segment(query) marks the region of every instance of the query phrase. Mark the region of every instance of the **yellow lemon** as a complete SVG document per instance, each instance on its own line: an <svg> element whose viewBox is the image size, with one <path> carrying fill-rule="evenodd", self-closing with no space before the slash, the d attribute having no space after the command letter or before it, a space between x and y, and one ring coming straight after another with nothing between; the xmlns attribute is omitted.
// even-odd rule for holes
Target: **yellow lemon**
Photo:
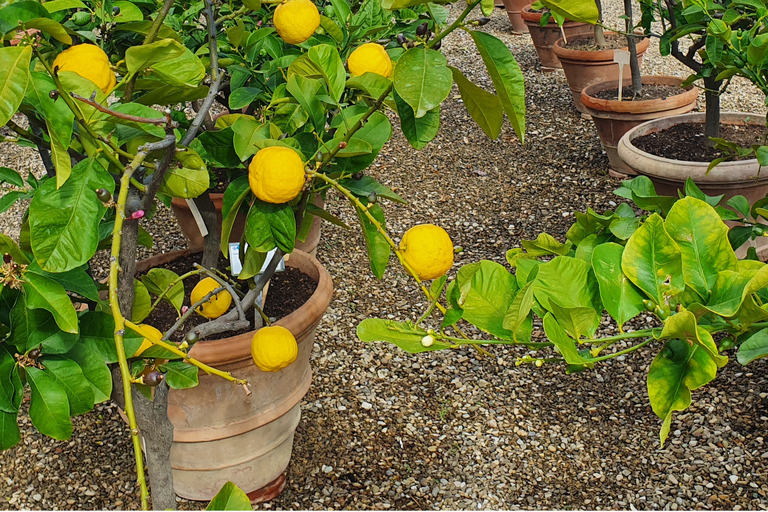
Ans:
<svg viewBox="0 0 768 512"><path fill-rule="evenodd" d="M106 94L116 85L116 77L110 66L109 58L103 50L97 46L92 44L80 44L66 49L57 56L53 63L54 69L58 67L58 71L71 71L91 81L97 86Z"/></svg>
<svg viewBox="0 0 768 512"><path fill-rule="evenodd" d="M259 150L249 165L249 183L254 195L263 201L276 204L281 204L290 201L298 196L305 184L305 175L304 164L300 156L292 149L279 146L272 146Z"/></svg>
<svg viewBox="0 0 768 512"><path fill-rule="evenodd" d="M435 279L445 274L453 266L454 256L454 247L449 235L445 230L438 226L430 224L421 224L413 227L406 232L401 241L400 246L405 261L416 273L420 280L428 280Z"/></svg>
<svg viewBox="0 0 768 512"><path fill-rule="evenodd" d="M205 303L196 309L196 312L205 317L212 319L217 318L229 310L232 300L232 296L225 290L222 291L213 296ZM204 298L208 294L221 286L214 278L208 277L199 282L194 288L190 295L190 300L193 305Z"/></svg>
<svg viewBox="0 0 768 512"><path fill-rule="evenodd" d="M298 347L297 342L291 331L281 326L270 326L259 329L252 338L251 349L252 357L256 366L263 371L268 372L276 372L288 366L296 360L298 353Z"/></svg>
<svg viewBox="0 0 768 512"><path fill-rule="evenodd" d="M141 355L141 354L154 345L146 338L144 338L142 344L131 357L137 357ZM158 329L153 326L146 324L141 324L141 327L153 334L157 339L162 339L162 333Z"/></svg>
<svg viewBox="0 0 768 512"><path fill-rule="evenodd" d="M366 43L359 47L349 56L348 63L348 68L351 76L358 76L368 72L376 73L386 78L390 76L393 68L391 59L385 50L381 45L374 43Z"/></svg>
<svg viewBox="0 0 768 512"><path fill-rule="evenodd" d="M310 38L320 24L320 15L314 2L310 0L288 0L279 5L275 10L273 18L274 26L279 35L286 43L293 44L299 44Z"/></svg>

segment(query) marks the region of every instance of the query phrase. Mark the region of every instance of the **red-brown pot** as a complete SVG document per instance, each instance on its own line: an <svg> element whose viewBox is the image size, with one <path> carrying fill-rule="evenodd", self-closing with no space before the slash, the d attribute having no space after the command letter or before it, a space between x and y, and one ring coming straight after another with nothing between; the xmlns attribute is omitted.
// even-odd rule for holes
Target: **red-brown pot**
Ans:
<svg viewBox="0 0 768 512"><path fill-rule="evenodd" d="M263 372L254 365L250 349L253 332L227 338L198 341L190 351L191 356L215 368L230 372L236 377L247 379L253 394L247 395L242 387L216 376L200 373L198 386L184 390L172 390L169 396L168 415L174 427L174 441L170 455L176 495L192 500L209 501L227 481L231 481L247 492L254 502L271 500L281 492L285 482L284 472L290 460L294 432L300 420L299 403L309 388L312 374L309 362L315 330L332 299L333 285L330 275L315 258L301 251L293 251L287 262L288 266L297 268L317 282L317 289L303 306L274 324L288 328L294 334L299 346L297 361L277 372ZM187 250L160 255L138 263L137 271L142 272L195 252Z"/></svg>
<svg viewBox="0 0 768 512"><path fill-rule="evenodd" d="M546 26L541 26L542 13L532 11L530 4L522 8L521 16L527 27L541 63L541 72L551 72L563 68L552 49L556 41L562 37L564 32L567 40L580 35L589 35L593 33L593 28L590 24L566 20L561 29L551 16Z"/></svg>
<svg viewBox="0 0 768 512"><path fill-rule="evenodd" d="M512 32L517 35L529 32L528 28L522 19L521 12L526 5L531 3L530 0L503 0L504 6L510 20L512 27Z"/></svg>
<svg viewBox="0 0 768 512"><path fill-rule="evenodd" d="M587 86L600 81L618 80L619 67L614 61L614 50L573 50L564 47L564 40L559 38L552 49L561 63L573 97L574 104L578 111L587 114L586 110L581 101L581 91ZM645 38L637 42L638 61L642 64L642 58L650 43L649 38ZM570 42L593 37L583 35L574 37ZM625 78L631 78L630 66L625 66ZM612 34L606 31L606 35Z"/></svg>
<svg viewBox="0 0 768 512"><path fill-rule="evenodd" d="M642 83L646 85L668 85L680 87L680 93L666 98L634 101L605 100L595 97L599 92L618 89L618 80L599 82L585 87L581 94L582 102L594 123L613 170L626 175L638 174L619 157L617 147L620 139L629 130L646 121L690 112L695 108L699 89L691 85L681 88L683 79L671 76L642 76ZM631 85L631 80L624 80L624 87Z"/></svg>

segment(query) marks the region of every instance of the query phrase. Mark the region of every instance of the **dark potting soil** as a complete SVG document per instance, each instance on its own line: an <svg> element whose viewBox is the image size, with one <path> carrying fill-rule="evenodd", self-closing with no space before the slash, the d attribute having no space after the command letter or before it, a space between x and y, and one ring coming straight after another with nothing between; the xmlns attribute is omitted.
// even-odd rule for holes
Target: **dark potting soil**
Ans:
<svg viewBox="0 0 768 512"><path fill-rule="evenodd" d="M704 133L704 125L697 123L686 123L676 125L661 131L645 135L635 139L632 143L641 150L654 155L677 160L697 162L710 162L725 155L720 151L708 146ZM762 144L766 135L766 127L759 125L722 125L719 137L743 147L748 147L756 143ZM739 160L755 158L748 156L734 159Z"/></svg>
<svg viewBox="0 0 768 512"><path fill-rule="evenodd" d="M637 101L659 99L665 99L668 97L683 94L686 90L678 86L670 85L644 84L642 88L641 94L635 99L631 86L622 87L622 101ZM597 92L594 96L599 99L616 101L618 98L618 89L608 89Z"/></svg>
<svg viewBox="0 0 768 512"><path fill-rule="evenodd" d="M209 193L224 193L230 182L240 176L244 175L245 171L241 169L237 169L233 170L220 168L213 168L210 172L210 184Z"/></svg>
<svg viewBox="0 0 768 512"><path fill-rule="evenodd" d="M606 46L599 48L595 42L594 37L586 37L571 41L563 46L569 50L582 51L611 50L621 49L627 46L627 41L624 35L612 33L614 34L605 34Z"/></svg>
<svg viewBox="0 0 768 512"><path fill-rule="evenodd" d="M271 319L278 320L290 314L304 304L315 291L317 284L312 278L297 269L286 266L285 271L276 273L272 278L269 285L264 312ZM142 322L152 325L164 332L176 323L178 315L174 307L166 301L162 301L147 319ZM193 264L200 262L201 253L195 253L160 266L181 275L194 269ZM209 320L197 314L192 314L186 321L171 337L172 341L181 342L186 332L196 326ZM185 289L184 305L190 307L189 294L197 281L194 277L184 281ZM229 276L229 261L219 254L218 268ZM256 313L253 308L246 312L246 317L252 325ZM227 337L234 336L247 333L253 329L245 329L234 332L225 333ZM243 283L242 291L247 291L247 286Z"/></svg>

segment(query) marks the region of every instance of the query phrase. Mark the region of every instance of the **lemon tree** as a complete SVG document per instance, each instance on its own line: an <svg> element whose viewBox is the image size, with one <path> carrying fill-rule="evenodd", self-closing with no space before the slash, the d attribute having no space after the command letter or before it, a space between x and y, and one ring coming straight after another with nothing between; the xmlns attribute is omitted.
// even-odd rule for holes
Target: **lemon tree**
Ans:
<svg viewBox="0 0 768 512"><path fill-rule="evenodd" d="M0 213L21 201L28 201L18 240L0 234L0 450L19 443L18 415L26 388L30 393L29 418L40 433L63 440L72 435L72 416L88 412L113 393L109 364L119 368L143 508L150 506L132 387L151 398L153 386L181 389L197 385L200 370L240 385L248 384L236 376L196 361L188 351L197 341L255 325L246 317L280 257L306 236L313 216L347 227L313 202L332 188L347 198L358 215L373 274L382 278L392 253L419 282L446 273L452 264L450 239L442 230L406 235L402 249L386 229L384 202L405 200L365 173L392 135L394 119L413 146L421 149L438 134L441 105L456 84L472 117L492 139L501 135L505 112L513 130L523 139L525 133L523 76L513 56L500 40L478 29L476 18L490 7L479 0L457 3L450 23L446 3L426 4L419 0L256 1L221 3L204 0L179 1L65 0L42 2L21 0L0 8L0 24L5 42L0 49L0 124L15 134L15 141L38 150L46 174L24 178L14 169L0 168ZM169 204L172 198L189 199L199 210L209 232L201 265L182 275L160 268L136 273L136 247L154 243L141 225L153 216L159 201ZM493 92L481 89L448 64L440 49L446 37L459 28L468 30L493 82ZM223 277L215 270L219 249L228 257L226 245L238 210L246 213L241 272L237 279ZM292 346L287 336L267 336L276 329L265 327L262 335L280 343L255 345L255 359L273 372L290 363ZM225 193L221 224L208 194L212 172L225 170L231 178ZM171 307L179 319L171 327L150 325L159 305ZM91 265L96 256L110 263L106 290L93 279ZM150 469L167 463L168 455L150 453ZM434 249L441 254L439 265L424 262L424 253ZM213 122L210 112L215 102L230 111ZM209 320L191 329L185 322L199 312ZM162 489L155 489L155 508L166 508ZM259 275L271 249L278 254Z"/></svg>

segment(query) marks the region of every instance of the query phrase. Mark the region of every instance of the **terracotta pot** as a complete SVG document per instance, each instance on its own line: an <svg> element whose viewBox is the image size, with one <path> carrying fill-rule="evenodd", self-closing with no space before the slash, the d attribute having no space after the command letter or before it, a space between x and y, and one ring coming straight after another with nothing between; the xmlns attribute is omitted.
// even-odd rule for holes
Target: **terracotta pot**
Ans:
<svg viewBox="0 0 768 512"><path fill-rule="evenodd" d="M184 199L173 198L171 206L179 224L181 230L188 242L190 249L202 249L204 245L204 238L201 234L196 221ZM297 240L295 248L315 256L319 242L321 231L322 219L313 216L310 231L303 243ZM245 213L239 212L237 216L230 235L230 243L239 242L244 232L246 217ZM223 193L209 193L217 212L219 223L222 223ZM321 208L325 205L321 196L316 194L315 205Z"/></svg>
<svg viewBox="0 0 768 512"><path fill-rule="evenodd" d="M504 7L504 3L503 0L495 0L494 3L494 7L501 8L499 7Z"/></svg>
<svg viewBox="0 0 768 512"><path fill-rule="evenodd" d="M606 100L595 97L599 92L618 89L618 79L613 81L601 82L585 87L581 94L581 101L592 118L613 170L628 175L638 174L619 158L617 147L619 140L629 130L646 121L690 112L695 108L699 90L692 85L680 89L681 93L661 99L630 101ZM680 86L684 79L670 76L645 76L641 78L644 84ZM631 86L631 80L625 80L623 86Z"/></svg>
<svg viewBox="0 0 768 512"><path fill-rule="evenodd" d="M614 62L614 50L574 50L563 47L565 41L561 38L556 41L553 50L555 54L561 63L573 97L574 104L579 112L587 113L585 108L581 101L581 91L587 86L600 81L618 80L619 65ZM650 43L650 39L646 38L637 42L638 59L642 64L642 58ZM572 38L569 42L575 41L592 37L583 35ZM631 73L626 65L625 78L631 78ZM612 33L606 31L606 35Z"/></svg>
<svg viewBox="0 0 768 512"><path fill-rule="evenodd" d="M521 12L525 6L531 3L530 0L502 0L511 23L513 33L518 35L528 32L528 28L522 19Z"/></svg>
<svg viewBox="0 0 768 512"><path fill-rule="evenodd" d="M253 393L248 397L242 387L218 377L200 373L198 386L184 390L172 390L169 396L168 415L174 426L174 441L170 455L176 494L186 499L209 501L227 481L232 481L246 492L253 501L266 501L277 496L284 486L284 474L290 458L294 433L300 418L299 403L309 388L312 374L309 362L315 330L332 298L333 288L331 277L316 259L300 250L290 255L287 265L298 269L318 282L317 289L302 307L274 324L289 328L297 339L299 347L298 359L292 364L279 372L262 372L252 362L250 347L253 332L223 339L203 340L194 345L189 355L207 364L249 381ZM137 266L138 272L158 266L195 251L188 250L165 254L140 262Z"/></svg>
<svg viewBox="0 0 768 512"><path fill-rule="evenodd" d="M552 49L556 41L563 36L560 28L551 17L547 25L542 27L540 23L543 13L533 12L530 4L522 8L521 15L523 20L527 27L538 55L542 72L552 72L563 67ZM563 25L562 30L568 40L580 35L589 35L593 33L593 27L589 24L567 20Z"/></svg>
<svg viewBox="0 0 768 512"><path fill-rule="evenodd" d="M726 200L736 195L741 195L747 198L750 204L765 197L768 192L768 173L763 172L759 173L759 165L756 159L723 162L706 173L709 162L694 162L669 159L644 152L632 144L632 141L644 135L660 131L678 124L687 123L705 123L705 113L689 113L645 122L630 130L620 139L618 146L619 157L628 165L642 175L648 176L654 184L659 195L678 196L678 192L683 190L686 179L690 177L705 194L712 196L724 194ZM735 113L722 112L721 117L721 125L745 124L765 126L765 117L757 114ZM763 259L768 246L768 239L761 237L756 240L758 252ZM737 250L737 256L744 257L749 242Z"/></svg>

